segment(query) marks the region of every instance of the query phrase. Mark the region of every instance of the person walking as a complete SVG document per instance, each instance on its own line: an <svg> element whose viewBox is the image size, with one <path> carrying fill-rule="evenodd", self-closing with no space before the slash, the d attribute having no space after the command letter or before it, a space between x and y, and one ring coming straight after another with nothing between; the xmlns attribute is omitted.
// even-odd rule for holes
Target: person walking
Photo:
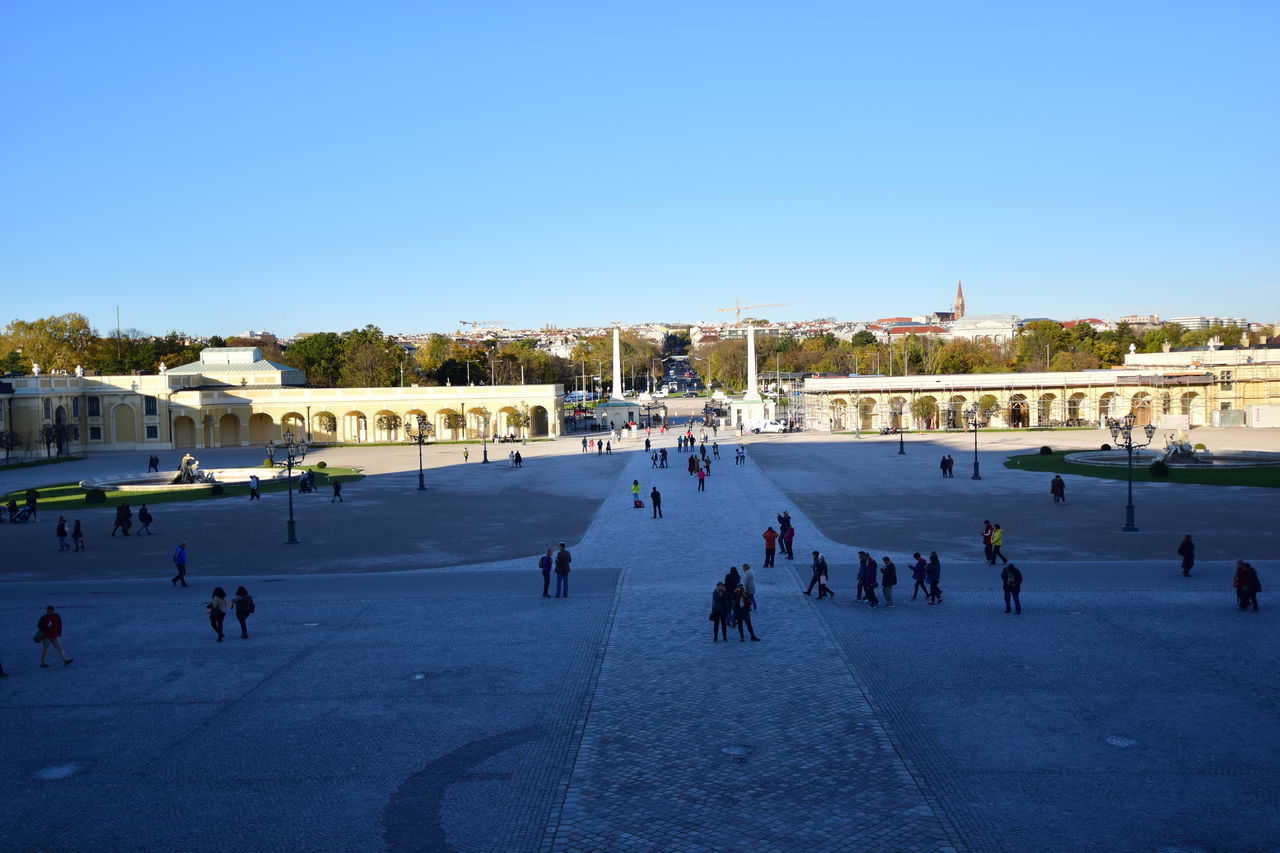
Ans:
<svg viewBox="0 0 1280 853"><path fill-rule="evenodd" d="M757 610L756 597L756 585L755 576L749 564L744 562L742 566L742 586L748 596L752 610Z"/></svg>
<svg viewBox="0 0 1280 853"><path fill-rule="evenodd" d="M991 565L994 565L994 558L997 557L1005 564L1009 563L1007 559L1003 554L1001 549L1004 543L1004 532L999 524L994 524L991 536L992 556Z"/></svg>
<svg viewBox="0 0 1280 853"><path fill-rule="evenodd" d="M546 598L550 597L549 590L551 573L554 563L552 548L548 547L544 555L540 558L538 563L542 576L542 597Z"/></svg>
<svg viewBox="0 0 1280 853"><path fill-rule="evenodd" d="M256 473L249 476L249 501L260 500L260 495L259 491L260 485L260 479Z"/></svg>
<svg viewBox="0 0 1280 853"><path fill-rule="evenodd" d="M741 642L745 642L744 627L752 641L760 641L754 633L751 617L752 603L749 595L744 588L738 587L733 594L733 600L732 615L738 631Z"/></svg>
<svg viewBox="0 0 1280 853"><path fill-rule="evenodd" d="M720 459L719 450L719 446L717 442L713 441L712 444L712 454L714 459L718 460Z"/></svg>
<svg viewBox="0 0 1280 853"><path fill-rule="evenodd" d="M82 530L81 521L78 519L74 521L71 536L75 551L80 551L84 549L84 538Z"/></svg>
<svg viewBox="0 0 1280 853"><path fill-rule="evenodd" d="M984 550L985 559L989 565L994 565L994 560L992 542L992 536L994 528L989 520L984 520L983 525L982 541Z"/></svg>
<svg viewBox="0 0 1280 853"><path fill-rule="evenodd" d="M147 506L144 504L139 508L138 517L140 528L136 535L141 535L145 531L147 535L152 535L149 529L150 525L153 521L153 517Z"/></svg>
<svg viewBox="0 0 1280 853"><path fill-rule="evenodd" d="M888 608L894 607L892 595L893 589L897 583L896 567L888 555L883 558L883 566L881 570L881 587L883 591L885 603Z"/></svg>
<svg viewBox="0 0 1280 853"><path fill-rule="evenodd" d="M1237 593L1238 610L1247 610L1251 606L1254 612L1258 612L1257 594L1262 591L1262 586L1255 568L1249 563L1237 560L1237 569L1233 583Z"/></svg>
<svg viewBox="0 0 1280 853"><path fill-rule="evenodd" d="M1181 565L1183 576L1189 576L1195 562L1195 545L1190 534L1186 534L1177 549L1177 553L1181 558Z"/></svg>
<svg viewBox="0 0 1280 853"><path fill-rule="evenodd" d="M655 485L651 491L650 496L652 507L652 518L659 519L663 517L661 505L661 494Z"/></svg>
<svg viewBox="0 0 1280 853"><path fill-rule="evenodd" d="M344 502L342 495L342 484L340 480L336 478L331 479L332 494L331 503L336 502Z"/></svg>
<svg viewBox="0 0 1280 853"><path fill-rule="evenodd" d="M948 470L947 455L942 455L939 466L941 471L941 475L944 479L948 477Z"/></svg>
<svg viewBox="0 0 1280 853"><path fill-rule="evenodd" d="M469 461L469 449L465 446L462 453L464 464Z"/></svg>
<svg viewBox="0 0 1280 853"><path fill-rule="evenodd" d="M667 448L659 448L659 468L668 468L668 462L669 456Z"/></svg>
<svg viewBox="0 0 1280 853"><path fill-rule="evenodd" d="M119 504L116 508L114 521L111 536L115 537L117 530L127 529L125 519L128 508L126 504Z"/></svg>
<svg viewBox="0 0 1280 853"><path fill-rule="evenodd" d="M741 577L739 574L736 566L731 566L724 579L725 588L730 597L731 601L735 600L737 590L739 586ZM728 616L728 627L734 627L736 621L732 610Z"/></svg>
<svg viewBox="0 0 1280 853"><path fill-rule="evenodd" d="M640 485L637 480L633 480L630 489L633 507L638 508L642 508L643 504L639 498L640 490Z"/></svg>
<svg viewBox="0 0 1280 853"><path fill-rule="evenodd" d="M588 438L584 436L581 442L581 453L589 453L588 444Z"/></svg>
<svg viewBox="0 0 1280 853"><path fill-rule="evenodd" d="M223 625L226 616L230 609L226 594L222 587L218 586L214 588L211 594L211 601L206 607L210 620L210 624L216 635L216 641L221 643L224 639Z"/></svg>
<svg viewBox="0 0 1280 853"><path fill-rule="evenodd" d="M156 455L153 454L149 456L148 465L148 472L158 472L158 466L159 460Z"/></svg>
<svg viewBox="0 0 1280 853"><path fill-rule="evenodd" d="M931 605L940 604L942 596L939 584L940 578L940 561L936 552L931 550L926 569L926 575L929 585L929 590L927 596L927 603Z"/></svg>
<svg viewBox="0 0 1280 853"><path fill-rule="evenodd" d="M187 587L188 585L185 580L187 561L187 555L186 550L187 542L182 539L173 554L172 558L177 574L170 580L176 587L180 582L182 587Z"/></svg>
<svg viewBox="0 0 1280 853"><path fill-rule="evenodd" d="M70 550L70 546L67 543L67 529L65 517L59 516L55 532L56 537L58 540L58 551Z"/></svg>
<svg viewBox="0 0 1280 853"><path fill-rule="evenodd" d="M38 622L35 639L42 644L39 663L40 668L48 668L48 664L45 662L48 650L51 646L55 649L65 665L70 665L74 660L68 657L61 643L61 638L63 627L60 615L55 612L54 606L48 605L45 613Z"/></svg>
<svg viewBox="0 0 1280 853"><path fill-rule="evenodd" d="M25 504L28 511L28 519L33 522L38 520L37 514L38 492L34 489L28 489L26 493L26 499Z"/></svg>
<svg viewBox="0 0 1280 853"><path fill-rule="evenodd" d="M823 573L818 577L819 590L818 599L820 600L825 597L829 597L834 600L835 593L830 585L829 568L826 563L825 559L823 559Z"/></svg>
<svg viewBox="0 0 1280 853"><path fill-rule="evenodd" d="M954 469L955 463L953 458L949 453L946 458L947 462L947 478L954 478Z"/></svg>
<svg viewBox="0 0 1280 853"><path fill-rule="evenodd" d="M705 492L705 485L707 474L707 470L700 468L697 472L697 491Z"/></svg>
<svg viewBox="0 0 1280 853"><path fill-rule="evenodd" d="M565 543L560 542L558 551L555 556L556 591L555 598L568 597L568 576L570 572L570 566L572 559L571 554L567 549Z"/></svg>
<svg viewBox="0 0 1280 853"><path fill-rule="evenodd" d="M811 579L807 588L803 594L810 595L814 586L820 584L820 579L825 577L827 573L827 565L824 557L816 550L812 552L811 567Z"/></svg>
<svg viewBox="0 0 1280 853"><path fill-rule="evenodd" d="M767 568L775 566L776 544L779 534L770 525L762 535L765 543L764 558L763 566Z"/></svg>
<svg viewBox="0 0 1280 853"><path fill-rule="evenodd" d="M1020 594L1023 579L1023 575L1015 565L1010 563L1005 565L1001 573L1002 586L1005 605L1005 613L1011 613L1010 607L1011 601L1014 608L1013 612L1017 615L1021 615Z"/></svg>
<svg viewBox="0 0 1280 853"><path fill-rule="evenodd" d="M248 639L247 620L256 610L254 601L244 586L238 586L232 605L241 629L241 639Z"/></svg>
<svg viewBox="0 0 1280 853"><path fill-rule="evenodd" d="M872 608L878 607L878 601L875 591L877 584L877 567L874 559L866 551L859 551L859 564L860 582L866 599Z"/></svg>
<svg viewBox="0 0 1280 853"><path fill-rule="evenodd" d="M724 638L727 643L727 619L732 607L732 601L726 590L723 582L718 582L713 590L710 619L713 623L713 642L717 642L720 637Z"/></svg>
<svg viewBox="0 0 1280 853"><path fill-rule="evenodd" d="M604 444L603 440L595 439L595 445L598 457L602 456L604 452Z"/></svg>
<svg viewBox="0 0 1280 853"><path fill-rule="evenodd" d="M919 552L914 552L911 570L914 583L911 596L911 600L916 600L918 594L923 592L927 600L929 593L926 585L927 567L927 563Z"/></svg>
<svg viewBox="0 0 1280 853"><path fill-rule="evenodd" d="M1060 475L1055 474L1051 484L1050 490L1054 504L1065 503L1065 482Z"/></svg>

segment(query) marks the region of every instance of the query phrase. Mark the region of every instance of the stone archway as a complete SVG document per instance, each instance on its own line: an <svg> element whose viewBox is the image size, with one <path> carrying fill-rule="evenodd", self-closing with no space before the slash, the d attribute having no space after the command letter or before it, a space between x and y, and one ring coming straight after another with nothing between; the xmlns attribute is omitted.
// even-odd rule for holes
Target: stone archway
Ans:
<svg viewBox="0 0 1280 853"><path fill-rule="evenodd" d="M1009 423L1011 427L1016 428L1024 427L1029 425L1027 398L1022 394L1015 394L1011 396L1008 409L1009 413Z"/></svg>
<svg viewBox="0 0 1280 853"><path fill-rule="evenodd" d="M114 408L112 420L113 428L113 443L118 447L124 444L132 444L137 441L137 437L134 419L134 412L131 406L127 404L120 404Z"/></svg>
<svg viewBox="0 0 1280 853"><path fill-rule="evenodd" d="M1051 426L1053 419L1053 408L1057 398L1055 394L1050 393L1046 393L1041 395L1038 401L1038 421L1040 426Z"/></svg>
<svg viewBox="0 0 1280 853"><path fill-rule="evenodd" d="M174 445L175 449L189 449L196 447L196 429L194 420L187 416L180 416L174 419L173 426Z"/></svg>
<svg viewBox="0 0 1280 853"><path fill-rule="evenodd" d="M948 399L944 415L944 426L948 429L960 429L965 428L965 421L963 412L967 401L963 395L954 395Z"/></svg>
<svg viewBox="0 0 1280 853"><path fill-rule="evenodd" d="M549 419L547 410L541 406L534 406L530 411L530 433L532 437L545 437L549 435Z"/></svg>
<svg viewBox="0 0 1280 853"><path fill-rule="evenodd" d="M848 409L848 402L842 398L835 398L831 404L831 430L834 432L843 431L847 429Z"/></svg>
<svg viewBox="0 0 1280 853"><path fill-rule="evenodd" d="M264 445L276 438L276 433L274 420L269 414L261 413L255 413L250 416L248 424L248 441L250 445Z"/></svg>
<svg viewBox="0 0 1280 853"><path fill-rule="evenodd" d="M362 443L368 440L368 421L366 416L362 411L352 410L343 416L339 432L339 440L345 442Z"/></svg>
<svg viewBox="0 0 1280 853"><path fill-rule="evenodd" d="M1082 392L1077 392L1070 397L1067 402L1067 426L1082 426L1082 421L1087 419L1087 395Z"/></svg>
<svg viewBox="0 0 1280 853"><path fill-rule="evenodd" d="M1150 395L1146 392L1138 392L1131 398L1131 411L1135 417L1134 425L1141 428L1151 422L1152 408L1152 401Z"/></svg>
<svg viewBox="0 0 1280 853"><path fill-rule="evenodd" d="M313 414L311 420L311 440L320 443L334 443L337 439L338 418L331 411L321 411Z"/></svg>
<svg viewBox="0 0 1280 853"><path fill-rule="evenodd" d="M240 446L240 419L234 414L226 413L217 421L217 446L224 447Z"/></svg>
<svg viewBox="0 0 1280 853"><path fill-rule="evenodd" d="M859 428L865 431L869 431L873 430L874 418L876 407L876 403L874 399L870 397L863 397L858 402L858 410Z"/></svg>

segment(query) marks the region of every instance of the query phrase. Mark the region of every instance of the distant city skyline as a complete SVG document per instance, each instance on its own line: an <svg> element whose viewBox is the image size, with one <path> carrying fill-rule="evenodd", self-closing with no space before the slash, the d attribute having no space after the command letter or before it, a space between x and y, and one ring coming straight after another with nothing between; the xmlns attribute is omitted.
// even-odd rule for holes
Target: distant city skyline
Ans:
<svg viewBox="0 0 1280 853"><path fill-rule="evenodd" d="M156 335L175 330L202 336L265 328L281 336L375 324L391 334L456 328L459 320L496 320L520 328L597 326L671 316L715 323L732 303L789 303L758 314L771 320L860 319L949 311L957 279L965 282L968 313L1069 319L1137 314L1241 316L1262 324L1280 321L1280 179L1274 144L1280 136L1280 4L1240 2L1205 7L1146 4L870 6L817 0L798 6L654 3L628 8L568 1L531 4L410 4L364 9L295 3L163 7L124 3L14 4L0 12L0 88L6 103L0 212L1 323L79 311L104 335L120 325Z"/></svg>

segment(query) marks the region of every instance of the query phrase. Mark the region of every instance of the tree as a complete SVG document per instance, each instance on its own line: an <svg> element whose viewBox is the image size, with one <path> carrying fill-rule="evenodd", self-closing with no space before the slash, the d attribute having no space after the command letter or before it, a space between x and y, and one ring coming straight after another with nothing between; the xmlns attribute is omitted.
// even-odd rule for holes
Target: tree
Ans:
<svg viewBox="0 0 1280 853"><path fill-rule="evenodd" d="M1071 345L1071 336L1061 324L1053 321L1042 320L1029 322L1019 330L1016 340L1017 353L1014 367L1020 372L1049 370L1053 353L1069 349Z"/></svg>
<svg viewBox="0 0 1280 853"><path fill-rule="evenodd" d="M72 371L75 366L89 363L97 340L97 334L82 314L70 313L31 321L13 320L0 335L0 352L6 356L19 351L22 365L39 364L43 371L61 370Z"/></svg>
<svg viewBox="0 0 1280 853"><path fill-rule="evenodd" d="M402 423L400 416L393 414L388 415L380 415L376 420L376 425L378 429L389 433L396 431L401 427Z"/></svg>
<svg viewBox="0 0 1280 853"><path fill-rule="evenodd" d="M865 329L854 334L850 340L850 344L855 347L860 347L873 345L877 343L877 339L873 333Z"/></svg>
<svg viewBox="0 0 1280 853"><path fill-rule="evenodd" d="M0 430L0 446L5 450L5 461L7 465L10 457L10 451L22 447L24 441L21 435L10 430Z"/></svg>
<svg viewBox="0 0 1280 853"><path fill-rule="evenodd" d="M330 331L308 335L295 341L289 345L280 358L285 364L305 370L309 384L318 387L335 387L341 375L344 361L344 355L341 336Z"/></svg>
<svg viewBox="0 0 1280 853"><path fill-rule="evenodd" d="M931 397L914 397L910 404L910 410L917 423L923 422L927 428L930 421L934 418L938 411L938 407L935 399Z"/></svg>

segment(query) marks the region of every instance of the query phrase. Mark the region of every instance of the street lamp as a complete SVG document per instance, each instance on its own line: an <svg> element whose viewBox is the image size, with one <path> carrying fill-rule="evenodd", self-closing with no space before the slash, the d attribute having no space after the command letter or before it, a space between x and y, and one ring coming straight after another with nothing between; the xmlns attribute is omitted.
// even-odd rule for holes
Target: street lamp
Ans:
<svg viewBox="0 0 1280 853"><path fill-rule="evenodd" d="M418 446L419 465L418 490L425 490L423 463L423 446L426 442L431 430L430 426L425 415L416 415L416 432L410 429L406 429L407 436Z"/></svg>
<svg viewBox="0 0 1280 853"><path fill-rule="evenodd" d="M978 455L978 432L980 425L988 420L991 414L990 410L981 409L975 404L963 410L963 415L966 423L973 433L974 437L974 449L973 472L971 479L976 480L981 480Z"/></svg>
<svg viewBox="0 0 1280 853"><path fill-rule="evenodd" d="M477 411L481 419L482 426L481 433L482 455L482 464L489 464L487 451L488 441L488 412L487 408L482 408Z"/></svg>
<svg viewBox="0 0 1280 853"><path fill-rule="evenodd" d="M306 440L295 442L292 431L286 431L282 437L283 443L278 445L272 439L267 443L265 448L269 458L273 464L282 464L287 466L288 501L287 544L297 544L292 496L292 469L295 464L301 464L305 457L308 448ZM285 461L281 463L276 463L275 456L278 451L283 451L285 455Z"/></svg>
<svg viewBox="0 0 1280 853"><path fill-rule="evenodd" d="M904 406L900 403L891 407L891 413L897 417L897 427L900 441L898 455L905 455L904 438L904 432L902 422L902 418L904 411Z"/></svg>
<svg viewBox="0 0 1280 853"><path fill-rule="evenodd" d="M1142 443L1135 443L1132 434L1136 419L1135 413L1130 412L1119 420L1111 419L1108 424L1114 441L1127 451L1128 469L1128 502L1126 506L1126 521L1121 532L1138 532L1135 522L1133 498L1133 449L1148 446L1152 441L1156 428L1154 424L1148 422L1143 428L1147 441Z"/></svg>

